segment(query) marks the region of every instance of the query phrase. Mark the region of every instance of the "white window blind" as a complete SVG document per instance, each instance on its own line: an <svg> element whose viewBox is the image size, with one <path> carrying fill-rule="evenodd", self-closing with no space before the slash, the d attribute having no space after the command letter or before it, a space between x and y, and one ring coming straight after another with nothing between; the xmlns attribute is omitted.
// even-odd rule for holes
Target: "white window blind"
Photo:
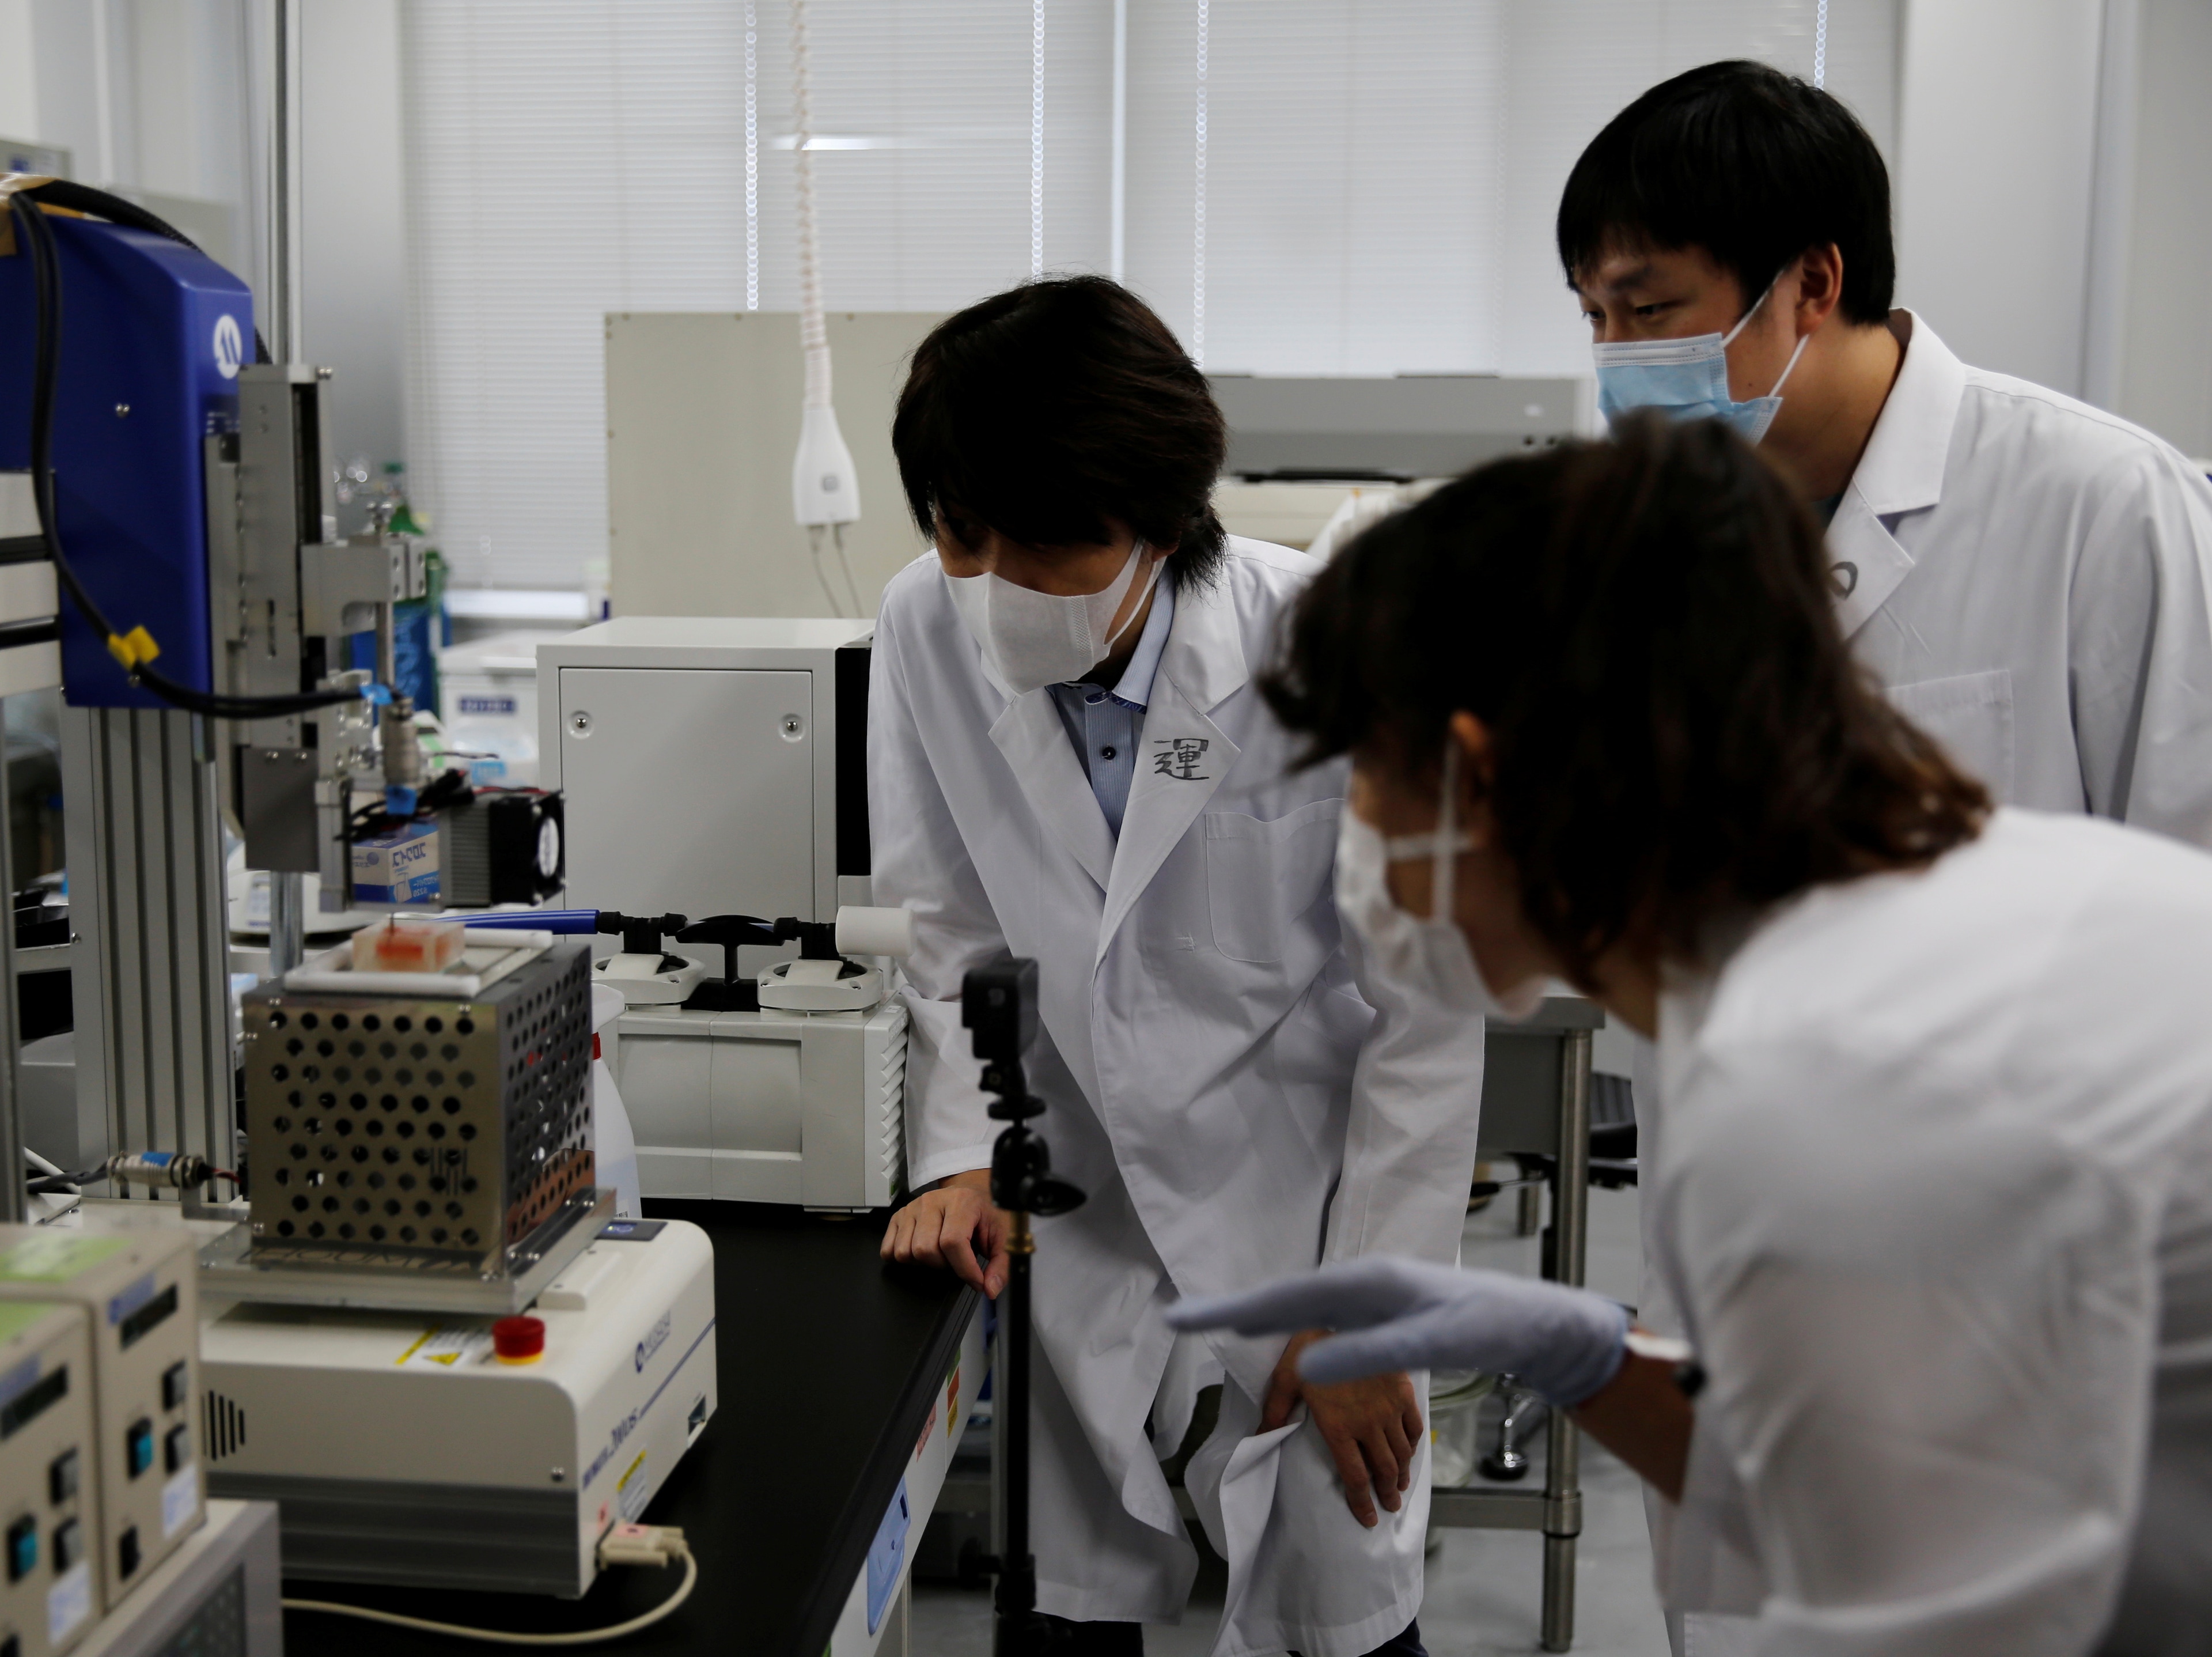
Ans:
<svg viewBox="0 0 2212 1657"><path fill-rule="evenodd" d="M1598 126L1648 85L1711 58L1745 55L1810 75L1818 0L1127 0L1126 277L1188 342L1201 301L1209 370L1312 374L1584 372L1588 339L1552 254L1552 219L1568 168ZM611 310L795 308L787 0L404 0L410 281L410 475L465 583L571 586L605 549L604 316ZM1111 0L810 0L815 163L826 301L833 310L957 308L1043 269L1106 269L1111 256L1115 119ZM1830 0L1826 76L1887 149L1893 124L1896 0ZM1206 19L1204 199L1198 194L1200 12Z"/></svg>
<svg viewBox="0 0 2212 1657"><path fill-rule="evenodd" d="M579 584L586 559L605 556L604 319L609 311L746 309L748 298L747 46L744 0L408 0L403 15L410 241L409 472L462 582L530 587ZM826 301L833 310L953 309L1026 277L1031 268L1031 166L1042 137L1045 257L1056 263L1104 261L1109 95L1091 86L1086 59L1110 49L1110 16L1045 15L1042 132L1033 133L1034 0L814 0L809 9L815 164ZM788 8L784 0L754 0L754 119L759 308L796 308Z"/></svg>

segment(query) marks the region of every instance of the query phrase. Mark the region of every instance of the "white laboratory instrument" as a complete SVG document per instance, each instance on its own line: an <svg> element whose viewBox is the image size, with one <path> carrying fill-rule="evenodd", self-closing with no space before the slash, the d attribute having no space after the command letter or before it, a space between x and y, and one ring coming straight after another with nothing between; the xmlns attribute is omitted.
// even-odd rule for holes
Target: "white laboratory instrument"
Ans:
<svg viewBox="0 0 2212 1657"><path fill-rule="evenodd" d="M94 1441L77 1472L81 1488L97 1503L97 1521L79 1537L92 1566L88 1585L95 1609L118 1606L201 1522L204 1498L197 1435L198 1285L194 1257L198 1237L172 1222L126 1226L88 1219L73 1227L0 1225L0 1304L64 1302L85 1308L89 1322L91 1372L82 1381L91 1395Z"/></svg>
<svg viewBox="0 0 2212 1657"><path fill-rule="evenodd" d="M869 903L866 743L871 624L860 621L768 618L619 617L538 647L543 787L561 789L566 803L568 901L640 917L669 910L695 917L743 911L826 922L840 905ZM672 943L671 950L719 969L720 953L711 946ZM750 953L749 972L773 952Z"/></svg>
<svg viewBox="0 0 2212 1657"><path fill-rule="evenodd" d="M568 803L569 899L672 923L665 934L623 937L622 956L593 974L629 1002L608 1055L635 1135L641 1190L647 1197L717 1197L855 1212L886 1204L903 1191L902 1100L907 1022L881 963L911 948L911 917L867 908L869 850L865 759L870 631L864 622L768 618L625 618L539 646L544 751ZM750 923L736 911L785 918Z"/></svg>
<svg viewBox="0 0 2212 1657"><path fill-rule="evenodd" d="M593 1001L586 946L541 930L469 927L445 971L409 961L402 928L378 965L356 966L352 945L319 955L244 997L246 1114L252 1181L247 1222L210 1240L200 1255L210 1310L201 1337L210 1371L204 1435L211 1487L219 1496L282 1503L286 1575L326 1580L582 1593L597 1573L599 1543L611 1524L635 1520L715 1408L712 1250L696 1227L613 1216L614 1193L601 1188L591 1126ZM416 947L432 955L452 941L423 927Z"/></svg>
<svg viewBox="0 0 2212 1657"><path fill-rule="evenodd" d="M74 1657L283 1657L283 1638L278 1513L273 1503L209 1500L204 1524L146 1579L142 1587L88 1632Z"/></svg>
<svg viewBox="0 0 2212 1657"><path fill-rule="evenodd" d="M886 968L854 957L904 958L913 948L913 917L904 911L843 906L832 924L719 916L678 929L677 939L712 943L724 953L724 972L701 984L683 1006L632 1003L618 1020L611 1059L634 1123L642 1189L654 1195L791 1203L820 1210L862 1211L891 1203L903 1189L902 1094L908 1020L903 1004L890 1000ZM737 961L744 947L799 942L800 958L771 964L754 980L739 976Z"/></svg>
<svg viewBox="0 0 2212 1657"><path fill-rule="evenodd" d="M96 1446L88 1319L82 1306L27 1301L0 1306L0 1527L6 1556L0 1563L0 1648L11 1644L21 1657L52 1657L72 1649L92 1630L100 1602L93 1557L103 1551L97 1487L92 1472Z"/></svg>
<svg viewBox="0 0 2212 1657"><path fill-rule="evenodd" d="M580 1595L596 1578L598 1543L613 1524L635 1520L717 1407L712 1250L704 1233L687 1223L611 1221L537 1298L529 1319L542 1325L542 1352L532 1360L504 1360L499 1343L530 1335L489 1317L236 1303L212 1316L204 1329L210 1487L221 1495L273 1500L282 1504L286 1574L320 1580Z"/></svg>
<svg viewBox="0 0 2212 1657"><path fill-rule="evenodd" d="M908 1019L903 1003L892 998L866 1012L806 1013L768 1008L725 1012L634 1009L619 1020L617 1081L635 1132L641 1186L647 1197L702 1197L791 1204L823 1211L863 1211L887 1205L902 1195L904 1180L902 1105Z"/></svg>

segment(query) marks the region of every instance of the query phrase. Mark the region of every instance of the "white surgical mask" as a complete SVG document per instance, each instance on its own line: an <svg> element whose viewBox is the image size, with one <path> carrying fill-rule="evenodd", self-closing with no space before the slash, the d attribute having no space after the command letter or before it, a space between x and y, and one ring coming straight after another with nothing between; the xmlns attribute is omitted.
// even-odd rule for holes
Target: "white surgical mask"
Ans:
<svg viewBox="0 0 2212 1657"><path fill-rule="evenodd" d="M1438 827L1433 833L1387 838L1347 807L1341 813L1335 870L1335 896L1340 918L1360 939L1369 972L1382 980L1466 1014L1517 1021L1534 1014L1545 997L1545 979L1534 976L1501 996L1486 984L1463 933L1452 918L1457 856L1474 848L1473 836L1455 827L1459 744L1447 740ZM1431 860L1431 914L1417 917L1399 906L1388 888L1389 865L1425 858Z"/></svg>
<svg viewBox="0 0 2212 1657"><path fill-rule="evenodd" d="M1781 408L1781 393L1811 335L1801 336L1784 371L1766 396L1740 401L1731 399L1726 350L1765 302L1780 273L1729 331L1681 338L1596 344L1593 347L1601 411L1609 423L1638 409L1656 409L1677 420L1713 417L1725 420L1753 445L1761 442Z"/></svg>
<svg viewBox="0 0 2212 1657"><path fill-rule="evenodd" d="M1109 655L1144 608L1142 595L1129 606L1128 618L1116 629L1112 621L1141 570L1148 590L1162 560L1145 561L1146 543L1139 538L1116 578L1099 593L1070 596L1048 594L1011 582L994 573L946 579L956 608L987 661L1017 697L1047 685L1077 679Z"/></svg>

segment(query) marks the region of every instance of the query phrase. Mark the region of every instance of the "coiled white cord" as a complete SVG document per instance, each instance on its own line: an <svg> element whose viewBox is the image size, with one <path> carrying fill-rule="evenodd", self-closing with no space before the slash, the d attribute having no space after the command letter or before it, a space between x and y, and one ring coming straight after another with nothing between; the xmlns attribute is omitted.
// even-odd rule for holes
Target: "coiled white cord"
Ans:
<svg viewBox="0 0 2212 1657"><path fill-rule="evenodd" d="M811 147L811 70L806 17L806 0L790 0L793 74L801 338L805 364L805 407L826 408L832 405L831 365L819 284L816 204Z"/></svg>
<svg viewBox="0 0 2212 1657"><path fill-rule="evenodd" d="M635 1548L619 1552L603 1543L600 1563L665 1563L680 1556L684 1567L684 1578L675 1593L652 1610L620 1623L598 1629L549 1633L530 1633L472 1628L343 1603L285 1598L281 1601L283 1609L333 1614L455 1637L507 1645L569 1647L599 1643L618 1639L661 1622L684 1604L696 1585L698 1565L676 1527L624 1526L622 1530L644 1533Z"/></svg>

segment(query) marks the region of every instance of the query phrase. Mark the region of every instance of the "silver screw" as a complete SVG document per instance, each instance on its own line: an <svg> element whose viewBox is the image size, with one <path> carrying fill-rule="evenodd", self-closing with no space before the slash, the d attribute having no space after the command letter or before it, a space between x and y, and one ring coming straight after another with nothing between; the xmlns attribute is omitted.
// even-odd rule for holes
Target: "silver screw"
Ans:
<svg viewBox="0 0 2212 1657"><path fill-rule="evenodd" d="M588 735L592 724L591 716L586 712L580 711L572 716L570 722L572 730L579 736Z"/></svg>

